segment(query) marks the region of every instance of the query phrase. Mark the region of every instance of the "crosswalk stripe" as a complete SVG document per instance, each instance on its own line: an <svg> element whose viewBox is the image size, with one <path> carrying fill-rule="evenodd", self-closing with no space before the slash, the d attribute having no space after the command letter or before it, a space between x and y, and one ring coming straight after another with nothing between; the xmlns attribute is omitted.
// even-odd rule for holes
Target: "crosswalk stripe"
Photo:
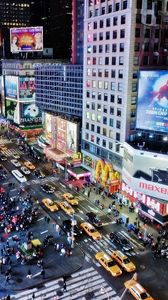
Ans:
<svg viewBox="0 0 168 300"><path fill-rule="evenodd" d="M72 274L70 278L66 280L67 287L67 291L62 294L58 299L67 300L86 300L89 293L93 293L93 299L98 299L100 300L107 299L107 293L111 297L116 295L115 291L105 280L95 267L92 266L85 269ZM48 300L52 300L56 297L57 291L60 291L62 286L60 284L61 280L63 283L63 278L60 278L47 283L40 289L35 288L31 290L30 289L19 293L15 295L11 295L11 299L24 300L28 300L32 299L33 292L35 296L35 300L41 300L43 299ZM104 291L106 292L102 293L101 287ZM120 298L113 298L117 300Z"/></svg>

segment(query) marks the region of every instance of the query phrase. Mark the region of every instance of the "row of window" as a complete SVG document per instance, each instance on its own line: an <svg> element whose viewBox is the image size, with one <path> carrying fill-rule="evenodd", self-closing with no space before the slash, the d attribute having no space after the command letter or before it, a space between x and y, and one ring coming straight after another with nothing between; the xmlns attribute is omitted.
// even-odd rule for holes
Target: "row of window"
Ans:
<svg viewBox="0 0 168 300"><path fill-rule="evenodd" d="M110 107L106 105L97 104L94 102L88 103L90 102L86 102L86 109L92 110L100 112L102 111L105 114L111 113L109 114L113 115L115 114L115 110L116 110L116 116L121 117L121 115L122 113L120 108L115 109L115 108L114 107ZM95 120L95 115L92 113L94 116L92 116L94 119Z"/></svg>
<svg viewBox="0 0 168 300"><path fill-rule="evenodd" d="M114 16L116 17L110 18L102 19L98 21L94 21L93 23L91 22L88 23L88 31L92 30L93 29L103 28L107 27L116 26L120 24L122 25L126 23L126 17L125 15L121 15L120 17L118 16Z"/></svg>
<svg viewBox="0 0 168 300"><path fill-rule="evenodd" d="M108 141L105 139L98 137L97 137L93 134L86 133L85 136L85 140L87 141L91 141L89 142L95 143L100 146L102 146L106 148L108 147L109 150L112 150L113 148L113 143ZM109 138L117 139L115 140L120 141L120 133L118 132L114 133L114 131L111 131L110 135L112 136ZM104 136L106 136L106 130L104 127Z"/></svg>
<svg viewBox="0 0 168 300"><path fill-rule="evenodd" d="M110 48L110 44L102 45L103 44L99 45L92 45L94 46L88 45L87 48L87 53L109 53ZM120 43L119 42L118 47L119 52L124 52L125 46L125 44L124 43ZM111 51L112 49L112 52L116 52L117 50L117 44L112 44ZM113 50L114 48L114 51Z"/></svg>
<svg viewBox="0 0 168 300"><path fill-rule="evenodd" d="M103 32L95 33L88 33L87 37L87 41L89 42L98 41L109 40L113 39L114 41L114 39L125 38L125 29L119 29L121 30L116 30Z"/></svg>
<svg viewBox="0 0 168 300"><path fill-rule="evenodd" d="M105 115L103 116L100 114L96 114L92 112L88 111L86 113L86 119L89 120L99 123L101 123L108 126L113 127L114 127L114 119L109 118L106 116ZM117 117L121 118L122 117L122 113L121 109L117 108ZM113 115L114 117L115 109L114 107L110 107L110 115Z"/></svg>
<svg viewBox="0 0 168 300"><path fill-rule="evenodd" d="M88 17L90 18L93 17L103 15L109 13L116 12L118 11L127 9L128 4L127 1L128 0L123 0L122 2L118 2L116 3L112 6L111 4L106 6L102 6L98 8L96 5L94 8L93 3L95 1L90 0L91 3L89 3L90 8Z"/></svg>
<svg viewBox="0 0 168 300"><path fill-rule="evenodd" d="M89 88L95 88L109 90L123 92L124 88L124 84L123 82L115 83L117 82L112 82L97 80L99 81L87 79L86 82L86 87ZM133 83L134 86L137 83ZM135 87L134 88L135 90Z"/></svg>
<svg viewBox="0 0 168 300"><path fill-rule="evenodd" d="M107 102L115 103L116 102L118 104L122 104L123 102L123 97L121 95L117 95L104 93L91 91L87 90L86 93L87 100L91 98L91 99L100 100ZM133 100L136 101L136 99Z"/></svg>
<svg viewBox="0 0 168 300"><path fill-rule="evenodd" d="M117 78L122 79L123 77L124 72L123 69L119 69L118 71L114 69L110 70L108 69L104 69L106 70L100 69L96 70L96 69L87 68L87 76L95 77L98 76L96 77L111 78Z"/></svg>
<svg viewBox="0 0 168 300"><path fill-rule="evenodd" d="M124 65L124 56L115 57L117 56L110 57L108 56L104 57L100 56L102 57L96 57L90 58L92 57L87 57L87 65Z"/></svg>

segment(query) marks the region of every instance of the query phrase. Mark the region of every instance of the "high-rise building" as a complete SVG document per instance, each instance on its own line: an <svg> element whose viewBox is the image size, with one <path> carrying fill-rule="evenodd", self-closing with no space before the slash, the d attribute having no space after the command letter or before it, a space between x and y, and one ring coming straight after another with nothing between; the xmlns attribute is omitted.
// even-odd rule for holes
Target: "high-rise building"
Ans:
<svg viewBox="0 0 168 300"><path fill-rule="evenodd" d="M85 0L84 33L84 72L83 105L82 149L84 162L91 168L94 177L105 189L117 179L114 175L113 169L122 173L126 191L132 196L134 191L138 199L143 198L144 203L160 199L165 200L167 191L168 173L164 166L167 159L168 148L166 144L168 123L168 91L167 84L168 72L166 71L168 63L168 41L167 36L168 28L168 1L136 0ZM159 211L159 204L156 211L146 212L154 216ZM157 183L151 185L151 181ZM144 183L143 179L149 181ZM163 154L158 154L161 150Z"/></svg>
<svg viewBox="0 0 168 300"><path fill-rule="evenodd" d="M72 64L83 64L83 52L84 32L84 0L73 0L72 3Z"/></svg>
<svg viewBox="0 0 168 300"><path fill-rule="evenodd" d="M5 57L10 57L11 53L10 52L10 33L9 29L13 27L23 27L30 26L34 5L34 1L24 0L14 0L16 1L10 0L2 0L4 1L0 1L0 28L2 35L3 42L4 52ZM2 56L2 48L1 50L1 58Z"/></svg>

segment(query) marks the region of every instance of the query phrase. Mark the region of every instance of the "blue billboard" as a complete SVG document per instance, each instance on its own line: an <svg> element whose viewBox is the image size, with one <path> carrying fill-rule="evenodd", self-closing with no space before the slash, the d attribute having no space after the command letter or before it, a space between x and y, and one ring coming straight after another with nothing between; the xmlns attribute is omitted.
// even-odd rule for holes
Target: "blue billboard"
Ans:
<svg viewBox="0 0 168 300"><path fill-rule="evenodd" d="M18 96L18 77L16 76L5 76L5 81L4 79L5 87L5 94L6 98L8 98L16 100Z"/></svg>
<svg viewBox="0 0 168 300"><path fill-rule="evenodd" d="M138 94L137 111L136 128L168 133L168 71L160 70L156 71L140 71L139 84Z"/></svg>

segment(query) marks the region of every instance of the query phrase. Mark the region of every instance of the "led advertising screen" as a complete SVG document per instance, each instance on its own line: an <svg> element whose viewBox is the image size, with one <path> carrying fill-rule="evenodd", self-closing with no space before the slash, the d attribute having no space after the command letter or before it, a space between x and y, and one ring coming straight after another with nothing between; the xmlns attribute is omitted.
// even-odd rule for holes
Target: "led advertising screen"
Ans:
<svg viewBox="0 0 168 300"><path fill-rule="evenodd" d="M8 98L16 100L18 96L18 77L16 76L5 76L5 81L4 79L5 87L5 94L6 98Z"/></svg>
<svg viewBox="0 0 168 300"><path fill-rule="evenodd" d="M17 124L19 124L19 102L16 101L6 100L5 111L6 109L6 118L11 121L12 121Z"/></svg>
<svg viewBox="0 0 168 300"><path fill-rule="evenodd" d="M35 100L35 78L33 77L28 77L22 76L24 77L19 77L19 98L22 102L23 99L23 101L28 100Z"/></svg>
<svg viewBox="0 0 168 300"><path fill-rule="evenodd" d="M136 126L138 129L144 129L168 133L168 71L158 70L160 71L140 71L139 85L138 96L137 115Z"/></svg>
<svg viewBox="0 0 168 300"><path fill-rule="evenodd" d="M11 28L10 31L10 48L12 53L25 52L43 51L43 27L39 26L41 27L33 27L15 28Z"/></svg>
<svg viewBox="0 0 168 300"><path fill-rule="evenodd" d="M77 152L77 124L75 123L69 122L68 120L67 125L67 152L68 154L72 154Z"/></svg>
<svg viewBox="0 0 168 300"><path fill-rule="evenodd" d="M61 151L66 152L66 135L67 125L67 121L58 117L57 118L57 148Z"/></svg>
<svg viewBox="0 0 168 300"><path fill-rule="evenodd" d="M42 121L42 113L38 106L35 105L35 103L30 104L24 103L20 103L20 124L29 125L40 124Z"/></svg>

